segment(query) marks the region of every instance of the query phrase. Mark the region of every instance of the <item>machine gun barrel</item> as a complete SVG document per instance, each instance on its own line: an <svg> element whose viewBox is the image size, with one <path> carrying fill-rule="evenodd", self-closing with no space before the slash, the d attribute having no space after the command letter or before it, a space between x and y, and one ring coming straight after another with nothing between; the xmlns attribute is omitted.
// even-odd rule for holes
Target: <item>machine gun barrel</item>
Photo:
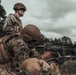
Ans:
<svg viewBox="0 0 76 75"><path fill-rule="evenodd" d="M60 62L62 60L63 60L62 63L63 62L70 59L76 59L76 56L75 56L68 55L59 57L55 58L57 57L47 59L45 60L46 62L55 61Z"/></svg>

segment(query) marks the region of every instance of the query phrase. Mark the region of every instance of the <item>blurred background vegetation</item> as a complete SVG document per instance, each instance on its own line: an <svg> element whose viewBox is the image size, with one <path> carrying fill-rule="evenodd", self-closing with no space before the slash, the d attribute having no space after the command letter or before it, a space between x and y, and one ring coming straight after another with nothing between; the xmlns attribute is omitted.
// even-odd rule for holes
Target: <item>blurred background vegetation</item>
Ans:
<svg viewBox="0 0 76 75"><path fill-rule="evenodd" d="M75 44L75 42L73 43L70 37L66 36L63 36L59 38L50 38L52 37L49 38L45 37L42 33L41 38L39 41L39 44L42 45L44 45L46 43L50 43L59 45L63 44L64 45L73 46L71 45ZM2 33L2 28L4 21L6 17L6 11L2 5L1 4L1 0L0 1L0 37L3 37L4 35L3 31Z"/></svg>

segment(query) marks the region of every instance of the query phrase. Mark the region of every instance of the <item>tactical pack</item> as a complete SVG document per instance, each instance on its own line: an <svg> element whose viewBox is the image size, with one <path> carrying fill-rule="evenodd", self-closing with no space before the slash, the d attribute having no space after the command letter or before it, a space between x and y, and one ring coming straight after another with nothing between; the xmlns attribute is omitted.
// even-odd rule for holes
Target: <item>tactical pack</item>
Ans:
<svg viewBox="0 0 76 75"><path fill-rule="evenodd" d="M15 33L4 37L0 39L0 64L8 63L11 59L11 57L9 53L8 48L6 46L6 42L13 38L14 37L21 36L19 34Z"/></svg>

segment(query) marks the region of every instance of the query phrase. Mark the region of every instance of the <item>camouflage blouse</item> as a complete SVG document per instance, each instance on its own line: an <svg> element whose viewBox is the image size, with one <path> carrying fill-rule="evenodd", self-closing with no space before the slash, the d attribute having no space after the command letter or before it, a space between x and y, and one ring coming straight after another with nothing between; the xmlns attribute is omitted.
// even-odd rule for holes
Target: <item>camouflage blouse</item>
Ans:
<svg viewBox="0 0 76 75"><path fill-rule="evenodd" d="M23 40L21 37L17 36L15 37L14 37L8 41L6 42L6 46L9 53L11 57L12 57L18 61L20 63L22 63L25 59L29 58L29 53L31 52L27 45Z"/></svg>
<svg viewBox="0 0 76 75"><path fill-rule="evenodd" d="M16 33L21 31L23 27L22 26L21 20L15 15L13 14L9 14L7 18L5 20L3 27L3 31L7 34Z"/></svg>

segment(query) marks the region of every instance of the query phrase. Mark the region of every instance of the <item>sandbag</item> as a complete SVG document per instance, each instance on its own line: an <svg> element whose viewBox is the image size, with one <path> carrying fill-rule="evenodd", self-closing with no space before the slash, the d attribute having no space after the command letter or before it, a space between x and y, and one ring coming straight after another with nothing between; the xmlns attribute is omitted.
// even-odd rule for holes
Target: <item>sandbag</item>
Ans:
<svg viewBox="0 0 76 75"><path fill-rule="evenodd" d="M25 71L26 75L31 75L29 74L34 75L45 75L53 73L52 72L49 64L44 61L45 60L40 60L36 58L28 58L30 59L26 59L21 65L20 68Z"/></svg>

